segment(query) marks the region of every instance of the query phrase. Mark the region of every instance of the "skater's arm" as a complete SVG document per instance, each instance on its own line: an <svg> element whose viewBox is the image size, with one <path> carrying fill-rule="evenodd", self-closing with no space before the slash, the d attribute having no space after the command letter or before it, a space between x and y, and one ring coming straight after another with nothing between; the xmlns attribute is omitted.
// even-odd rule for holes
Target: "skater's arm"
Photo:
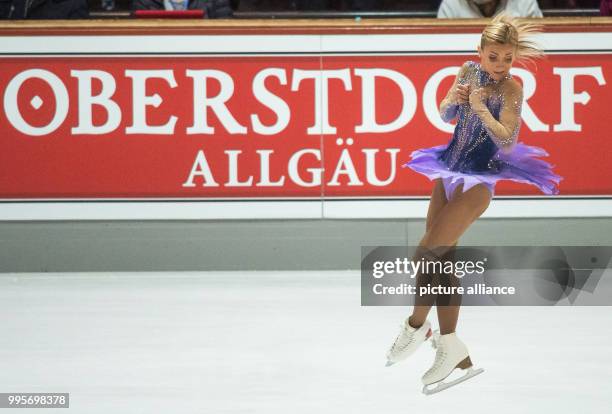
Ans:
<svg viewBox="0 0 612 414"><path fill-rule="evenodd" d="M449 122L457 116L457 111L460 104L468 101L467 86L461 86L460 83L467 73L469 66L469 62L465 62L460 69L455 79L453 84L440 104L439 111L441 117L444 122Z"/></svg>
<svg viewBox="0 0 612 414"><path fill-rule="evenodd" d="M480 97L477 89L474 93L470 95L470 103L474 112L478 114L482 122L484 127L493 141L503 153L508 153L512 151L516 143L516 141L521 124L521 110L523 98L522 86L512 79L503 90L503 100L502 107L500 112L499 121L495 119Z"/></svg>

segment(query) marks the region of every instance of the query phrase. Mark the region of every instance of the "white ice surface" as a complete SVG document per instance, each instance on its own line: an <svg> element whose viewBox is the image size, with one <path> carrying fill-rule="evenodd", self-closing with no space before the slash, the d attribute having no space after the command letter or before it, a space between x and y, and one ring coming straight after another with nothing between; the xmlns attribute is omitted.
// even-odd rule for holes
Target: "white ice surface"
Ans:
<svg viewBox="0 0 612 414"><path fill-rule="evenodd" d="M405 307L360 307L359 271L339 272L275 272L0 274L0 392L70 392L70 408L43 411L91 414L100 413L266 413L368 413L604 413L612 407L612 313L610 307L463 307L457 332L469 348L474 365L486 369L483 374L434 396L421 395L420 376L430 367L435 351L426 343L412 358L387 369L385 355L409 309ZM42 411L19 408L19 413ZM437 327L434 312L429 316Z"/></svg>

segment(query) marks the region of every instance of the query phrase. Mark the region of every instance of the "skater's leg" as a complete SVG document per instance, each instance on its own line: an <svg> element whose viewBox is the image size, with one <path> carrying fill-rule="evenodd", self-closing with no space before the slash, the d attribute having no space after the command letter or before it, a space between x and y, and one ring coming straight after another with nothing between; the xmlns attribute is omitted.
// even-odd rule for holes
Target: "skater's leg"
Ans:
<svg viewBox="0 0 612 414"><path fill-rule="evenodd" d="M481 216L490 204L491 196L489 191L484 185L480 184L470 188L467 192L457 191L436 216L431 228L426 233L421 243L425 247L431 249L442 246L451 246L458 242L459 238L476 219Z"/></svg>
<svg viewBox="0 0 612 414"><path fill-rule="evenodd" d="M433 225L436 217L448 201L447 200L442 179L434 179L434 185L428 208L426 223L426 234ZM435 300L435 296L428 298L417 299L412 314L409 319L409 324L413 327L418 328L424 323L431 308ZM417 284L417 288L422 284L427 277L422 274L418 274L416 280Z"/></svg>
<svg viewBox="0 0 612 414"><path fill-rule="evenodd" d="M452 218L452 213L462 212L466 215L462 208L470 207L467 215L473 218L470 222L480 215L474 213L474 206L479 207L473 200L478 199L478 190L471 189L467 196L458 195L460 188L453 195L453 201L447 202L440 208L436 208L444 195L439 192L436 194L435 187L430 208L433 219L430 223L430 228L426 233L419 245L413 261L426 260L422 263L429 263L447 259L448 256L453 254L455 250L449 251L450 247L456 245L458 238L468 226L466 225L459 233L456 226L452 228L457 234L452 233L453 238L449 241L442 238L436 237L437 233L445 228L439 226L439 222ZM407 326L403 326L401 331L387 355L388 361L387 365L391 365L409 355L432 334L429 323L425 319L434 302L441 303L440 295L417 295L415 299L415 306L412 316L407 320L408 324L417 329L411 329ZM436 264L437 269L427 268L417 276L416 281L417 288L420 292L420 287L426 285L439 285L441 280L446 284L452 277L435 273L441 269ZM449 213L447 210L451 204L455 206ZM436 242L440 241L444 244L430 244L432 240ZM450 305L455 305L454 301L449 301ZM455 320L457 314L455 309ZM435 217L432 212L436 212ZM486 205L482 210L486 209Z"/></svg>
<svg viewBox="0 0 612 414"><path fill-rule="evenodd" d="M409 324L413 327L420 327L425 321L430 310L439 296L433 295L425 295L415 297L415 305L413 309L413 312L409 319ZM419 272L416 278L416 288L418 292L422 286L427 286L428 284L439 285L441 280L439 274ZM430 260L452 260L452 258L447 258L448 254L446 254L443 259L436 256L430 256ZM421 247L425 247L422 242L416 252L419 253ZM451 245L451 249L457 246L457 241ZM415 260L424 256L416 254Z"/></svg>
<svg viewBox="0 0 612 414"><path fill-rule="evenodd" d="M440 334L444 335L455 332L458 320L459 313L460 309L460 305L453 305L451 306L443 305L436 307L438 319L439 327L440 325ZM462 299L460 298L453 298L453 300L459 301Z"/></svg>
<svg viewBox="0 0 612 414"><path fill-rule="evenodd" d="M444 335L455 332L462 298L460 294L452 294L450 295L438 295L436 308L439 326L441 335ZM461 280L453 275L447 276L438 276L438 283L447 286L452 286L457 287L461 285ZM454 249L458 243L456 241L449 252L443 256L443 260L454 262L455 258Z"/></svg>
<svg viewBox="0 0 612 414"><path fill-rule="evenodd" d="M440 329L440 334L444 335L455 332L458 320L460 306L438 306L436 307Z"/></svg>
<svg viewBox="0 0 612 414"><path fill-rule="evenodd" d="M426 223L426 232L430 230L438 214L447 203L448 201L446 198L445 191L442 179L439 178L434 180L434 185L431 196L427 214Z"/></svg>
<svg viewBox="0 0 612 414"><path fill-rule="evenodd" d="M455 332L456 327L461 304L462 296L459 294L453 294L445 295L441 294L437 296L436 308L439 326L441 335L444 335ZM448 287L457 287L461 286L461 280L453 274L451 275L437 275L436 284ZM449 251L444 254L441 258L444 262L455 262L456 258L455 251L458 241L456 241L451 247Z"/></svg>
<svg viewBox="0 0 612 414"><path fill-rule="evenodd" d="M459 191L454 194L452 200L448 202L438 214L431 228L426 234L421 244L430 249L443 246L449 246L448 249L457 244L460 237L467 229L487 208L490 203L491 195L488 189L483 185L477 185L465 192ZM438 303L444 303L453 305L438 305L437 310L440 327L440 333L443 335L455 332L460 306L461 297L457 295L452 296L438 297ZM456 286L460 285L460 280L453 276L440 276L447 285ZM451 259L454 252L450 250Z"/></svg>
<svg viewBox="0 0 612 414"><path fill-rule="evenodd" d="M461 299L461 295L438 295L437 300L437 310L441 331L439 335L434 333L434 344L437 349L435 361L430 369L423 375L424 393L436 392L466 380L482 372L483 369L473 370L468 349L455 333ZM456 243L469 226L486 210L490 202L491 194L484 185L478 185L465 192L455 193L452 198L439 213L431 229L426 234L423 241L423 245L436 251L442 260L447 260L449 256L453 258L455 251L449 247ZM442 274L437 276L437 283L454 286L459 285L460 280L453 275L446 275ZM466 370L464 376L448 383L443 382L457 367ZM438 383L437 387L433 390L426 387Z"/></svg>

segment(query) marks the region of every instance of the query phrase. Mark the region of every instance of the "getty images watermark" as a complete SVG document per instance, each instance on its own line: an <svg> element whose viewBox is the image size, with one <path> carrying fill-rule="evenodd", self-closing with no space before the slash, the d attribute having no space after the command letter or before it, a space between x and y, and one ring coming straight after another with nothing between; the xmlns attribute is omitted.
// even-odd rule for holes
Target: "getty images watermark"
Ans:
<svg viewBox="0 0 612 414"><path fill-rule="evenodd" d="M455 304L468 305L612 305L612 246L464 246L454 247L442 246L431 250L416 246L362 246L361 277L362 306L377 306L426 304L451 305Z"/></svg>

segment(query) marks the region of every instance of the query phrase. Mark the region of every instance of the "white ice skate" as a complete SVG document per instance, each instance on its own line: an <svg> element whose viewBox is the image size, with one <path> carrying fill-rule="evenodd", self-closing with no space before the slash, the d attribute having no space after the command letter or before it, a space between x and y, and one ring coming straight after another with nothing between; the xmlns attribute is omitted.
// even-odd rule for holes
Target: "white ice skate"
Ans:
<svg viewBox="0 0 612 414"><path fill-rule="evenodd" d="M400 325L401 330L387 354L387 367L405 359L413 353L424 342L432 335L432 331L429 321L426 320L420 328L414 328L410 326L407 318L404 323Z"/></svg>
<svg viewBox="0 0 612 414"><path fill-rule="evenodd" d="M471 362L467 348L463 342L453 333L445 335L440 335L437 330L432 337L432 346L437 349L434 364L422 377L423 386L423 393L427 395L439 392L469 379L483 372L483 368L474 369ZM454 380L447 382L443 382L456 368L459 368L465 371L464 375ZM435 384L436 386L432 388L428 387Z"/></svg>

